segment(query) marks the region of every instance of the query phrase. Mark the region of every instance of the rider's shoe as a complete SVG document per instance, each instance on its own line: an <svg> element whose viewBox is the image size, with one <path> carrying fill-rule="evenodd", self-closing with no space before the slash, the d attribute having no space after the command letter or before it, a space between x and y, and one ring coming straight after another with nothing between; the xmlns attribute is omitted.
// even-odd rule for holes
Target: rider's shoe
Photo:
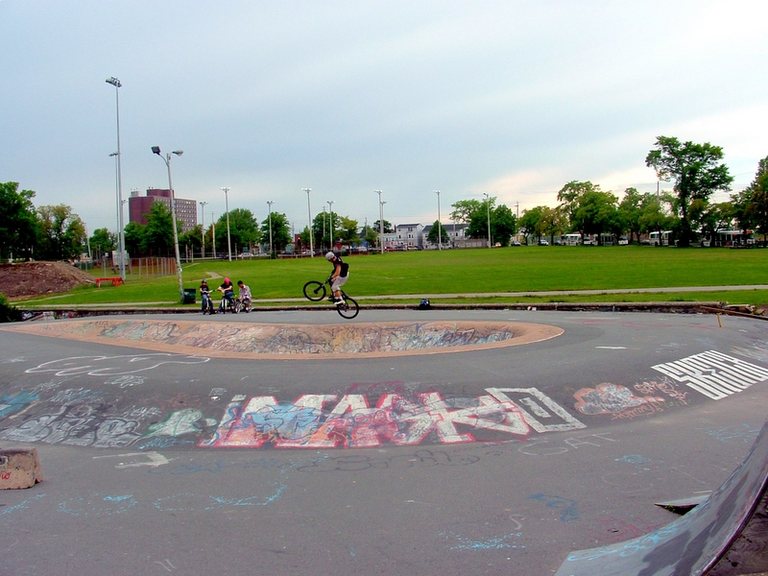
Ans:
<svg viewBox="0 0 768 576"><path fill-rule="evenodd" d="M344 302L345 301L341 298L336 298L338 299L334 299L334 305L338 307L339 306L341 306Z"/></svg>

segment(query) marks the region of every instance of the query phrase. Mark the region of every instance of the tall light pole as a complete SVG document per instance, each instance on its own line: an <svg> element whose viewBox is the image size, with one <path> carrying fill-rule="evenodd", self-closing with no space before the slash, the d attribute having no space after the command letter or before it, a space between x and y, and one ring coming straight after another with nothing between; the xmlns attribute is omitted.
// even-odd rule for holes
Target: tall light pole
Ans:
<svg viewBox="0 0 768 576"><path fill-rule="evenodd" d="M271 214L272 210L271 208L274 202L272 201L267 201L269 212L268 218L269 236L270 258L272 257L273 253L273 241L272 237ZM311 236L311 227L310 229L310 238Z"/></svg>
<svg viewBox="0 0 768 576"><path fill-rule="evenodd" d="M490 197L488 193L483 193L486 198L487 208L487 217L488 239L488 248L491 248L491 238L490 215Z"/></svg>
<svg viewBox="0 0 768 576"><path fill-rule="evenodd" d="M231 187L219 187L225 193L226 207L227 236L228 250L228 258L231 263L232 260L231 249L230 226L229 216L228 199L228 193Z"/></svg>
<svg viewBox="0 0 768 576"><path fill-rule="evenodd" d="M181 262L180 258L175 203L175 195L172 183L171 170L170 162L173 155L182 156L183 150L176 150L166 154L164 158L158 146L153 146L151 149L153 153L159 156L165 163L167 167L170 195L171 193L171 204L172 224L174 239L174 244L178 284L180 299L183 303L184 297Z"/></svg>
<svg viewBox="0 0 768 576"><path fill-rule="evenodd" d="M202 229L201 248L201 259L204 259L205 241L204 215L204 207L209 203L206 201L200 201L201 211L201 225Z"/></svg>
<svg viewBox="0 0 768 576"><path fill-rule="evenodd" d="M212 231L212 245L213 259L216 260L217 256L216 252L216 248L215 225L215 215L212 211L211 213Z"/></svg>
<svg viewBox="0 0 768 576"><path fill-rule="evenodd" d="M440 190L434 190L433 192L437 194L438 202L438 249L441 250L442 248L442 240L441 233L442 227L441 223L440 202Z"/></svg>
<svg viewBox="0 0 768 576"><path fill-rule="evenodd" d="M333 217L332 206L335 201L327 201L329 206L330 228L330 250L333 250L334 246L334 230Z"/></svg>
<svg viewBox="0 0 768 576"><path fill-rule="evenodd" d="M314 256L313 238L312 225L312 216L311 209L310 196L311 188L303 188L302 190L307 193L308 211L308 215L310 234L310 257L313 258Z"/></svg>
<svg viewBox="0 0 768 576"><path fill-rule="evenodd" d="M323 205L323 227L321 241L321 253L323 249L322 244L324 242L324 238L326 233L326 214L325 205Z"/></svg>
<svg viewBox="0 0 768 576"><path fill-rule="evenodd" d="M115 87L116 101L117 135L117 150L116 154L117 164L117 196L118 218L118 235L119 263L119 269L121 278L125 281L125 245L124 226L122 206L121 164L120 128L119 115L119 89L122 85L118 78L110 77L105 82Z"/></svg>
<svg viewBox="0 0 768 576"><path fill-rule="evenodd" d="M383 218L383 203L381 199L382 190L374 190L375 193L378 194L379 212L380 232L379 236L380 252L383 256L384 250L384 241Z"/></svg>

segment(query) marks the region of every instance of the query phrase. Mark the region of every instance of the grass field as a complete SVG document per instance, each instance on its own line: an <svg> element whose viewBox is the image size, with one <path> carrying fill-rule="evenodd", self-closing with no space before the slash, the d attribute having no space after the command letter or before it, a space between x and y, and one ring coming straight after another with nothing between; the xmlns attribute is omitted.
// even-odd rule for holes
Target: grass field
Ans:
<svg viewBox="0 0 768 576"><path fill-rule="evenodd" d="M464 294L574 290L599 290L768 284L768 249L682 249L639 246L589 247L524 246L507 248L401 252L345 257L350 266L350 278L345 289L353 296L410 295L406 302L416 302L425 294ZM250 286L255 299L300 298L302 285L309 279L324 280L332 268L322 257L295 259L238 261L196 261L183 266L184 288L197 288L202 278L210 278L209 273L230 277L235 282L241 279ZM176 276L137 280L129 277L124 287L83 287L61 296L27 300L26 304L51 305L158 302L177 305L179 298ZM768 291L724 291L718 292L678 292L671 294L609 294L588 296L538 297L483 297L472 301L512 302L591 301L724 301L759 305L768 302ZM208 280L211 286L217 286L222 280Z"/></svg>

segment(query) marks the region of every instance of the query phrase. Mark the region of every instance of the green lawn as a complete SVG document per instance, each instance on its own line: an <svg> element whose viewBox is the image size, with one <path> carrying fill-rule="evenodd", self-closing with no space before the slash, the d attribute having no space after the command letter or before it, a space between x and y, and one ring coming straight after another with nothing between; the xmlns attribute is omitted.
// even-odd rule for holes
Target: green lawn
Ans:
<svg viewBox="0 0 768 576"><path fill-rule="evenodd" d="M346 287L351 295L367 296L404 294L413 296L408 301L417 301L422 294L550 291L555 290L602 290L659 287L682 287L768 284L768 249L683 249L640 246L590 247L523 246L507 248L401 252L345 257L350 266L350 279ZM301 288L308 279L324 280L332 268L322 257L297 259L201 262L185 264L183 275L185 288L196 288L202 278L209 278L209 272L231 277L234 282L241 279L250 286L255 299L286 298L301 298ZM176 276L139 280L129 277L124 287L83 287L59 297L30 300L26 304L61 305L69 304L162 302L172 304L179 301ZM556 301L626 301L723 300L733 302L759 304L768 302L768 291L733 292L691 292L668 294L648 294L494 299L493 301L545 302ZM222 281L213 279L208 283L214 287Z"/></svg>

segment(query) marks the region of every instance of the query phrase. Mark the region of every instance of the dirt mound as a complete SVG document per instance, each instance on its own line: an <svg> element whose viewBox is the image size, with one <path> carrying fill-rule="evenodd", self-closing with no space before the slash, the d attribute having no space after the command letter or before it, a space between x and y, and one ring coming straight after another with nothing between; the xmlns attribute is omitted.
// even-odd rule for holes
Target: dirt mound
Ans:
<svg viewBox="0 0 768 576"><path fill-rule="evenodd" d="M64 292L81 285L95 283L94 277L69 264L61 262L29 262L17 264L6 264L0 265L0 292L9 298L27 297L45 294Z"/></svg>

